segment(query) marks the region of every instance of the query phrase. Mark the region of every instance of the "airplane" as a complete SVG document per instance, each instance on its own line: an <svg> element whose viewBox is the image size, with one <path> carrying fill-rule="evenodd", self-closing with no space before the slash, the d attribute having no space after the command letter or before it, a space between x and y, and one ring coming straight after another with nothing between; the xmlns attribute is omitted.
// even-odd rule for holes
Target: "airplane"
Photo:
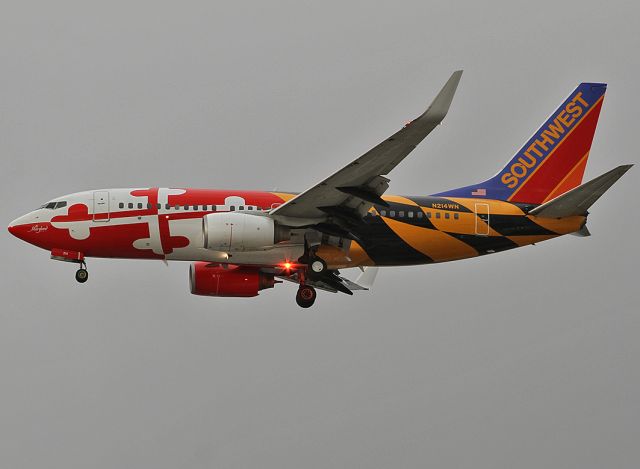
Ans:
<svg viewBox="0 0 640 469"><path fill-rule="evenodd" d="M301 193L255 191L164 188L159 187L91 190L58 197L9 223L8 232L23 240L48 251L52 259L79 264L75 279L82 284L88 280L87 257L192 261L189 274L191 294L224 297L253 297L285 280L298 284L296 303L304 309L314 305L318 290L352 295L354 291L370 289L379 267L419 265L467 259L534 244L566 234L590 236L586 225L589 208L633 165L622 165L584 184L582 180L606 89L604 83L581 83L495 176L479 183L426 196L384 195L391 181L386 176L446 117L463 71L454 72L426 111L351 163ZM359 268L363 271L354 282L343 276L341 269Z"/></svg>

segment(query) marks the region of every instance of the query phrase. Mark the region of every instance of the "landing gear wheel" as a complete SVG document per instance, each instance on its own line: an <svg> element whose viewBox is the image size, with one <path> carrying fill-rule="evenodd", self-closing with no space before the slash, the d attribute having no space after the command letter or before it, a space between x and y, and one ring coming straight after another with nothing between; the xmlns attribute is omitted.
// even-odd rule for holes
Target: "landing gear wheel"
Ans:
<svg viewBox="0 0 640 469"><path fill-rule="evenodd" d="M317 294L314 288L308 285L301 285L298 290L296 297L296 301L299 306L303 308L308 308L313 305L316 299Z"/></svg>
<svg viewBox="0 0 640 469"><path fill-rule="evenodd" d="M85 283L88 279L88 272L85 268L81 268L76 271L75 275L75 279L80 283Z"/></svg>
<svg viewBox="0 0 640 469"><path fill-rule="evenodd" d="M327 265L325 261L318 257L316 257L311 259L309 263L309 267L311 271L314 275L319 275L324 273L327 269Z"/></svg>

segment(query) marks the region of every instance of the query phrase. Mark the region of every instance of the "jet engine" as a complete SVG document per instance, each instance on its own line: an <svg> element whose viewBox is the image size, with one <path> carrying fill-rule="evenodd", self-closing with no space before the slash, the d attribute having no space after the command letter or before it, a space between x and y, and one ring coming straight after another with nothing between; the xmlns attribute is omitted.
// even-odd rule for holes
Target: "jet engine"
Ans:
<svg viewBox="0 0 640 469"><path fill-rule="evenodd" d="M192 294L207 296L232 297L252 297L257 296L260 290L275 287L274 275L262 272L258 269L238 266L225 266L203 262L193 262L190 267L190 289Z"/></svg>
<svg viewBox="0 0 640 469"><path fill-rule="evenodd" d="M290 230L277 224L273 219L265 216L234 212L223 212L206 215L203 220L204 248L219 251L249 251L269 249L276 243L290 239Z"/></svg>

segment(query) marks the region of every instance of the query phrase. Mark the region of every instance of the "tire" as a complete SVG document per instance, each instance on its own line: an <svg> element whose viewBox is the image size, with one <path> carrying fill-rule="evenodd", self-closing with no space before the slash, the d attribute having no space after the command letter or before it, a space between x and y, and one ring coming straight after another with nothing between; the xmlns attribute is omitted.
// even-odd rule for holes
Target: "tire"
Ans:
<svg viewBox="0 0 640 469"><path fill-rule="evenodd" d="M81 269L76 270L75 277L78 283L85 283L88 279L88 271L85 269Z"/></svg>
<svg viewBox="0 0 640 469"><path fill-rule="evenodd" d="M316 290L312 287L308 285L304 285L299 288L296 297L296 302L299 306L303 308L307 308L311 307L314 303L316 299L317 295Z"/></svg>

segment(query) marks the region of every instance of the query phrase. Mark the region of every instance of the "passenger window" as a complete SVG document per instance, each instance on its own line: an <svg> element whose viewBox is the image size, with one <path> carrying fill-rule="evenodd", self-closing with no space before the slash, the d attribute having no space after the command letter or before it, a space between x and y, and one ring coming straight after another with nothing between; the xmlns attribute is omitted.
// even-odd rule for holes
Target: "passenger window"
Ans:
<svg viewBox="0 0 640 469"><path fill-rule="evenodd" d="M431 219L430 218L432 217L432 213L431 212L427 212L427 218Z"/></svg>
<svg viewBox="0 0 640 469"><path fill-rule="evenodd" d="M414 212L411 211L407 213L408 217L409 218L413 218L414 216Z"/></svg>
<svg viewBox="0 0 640 469"><path fill-rule="evenodd" d="M423 218L423 213L424 212L420 211L418 212L417 213L417 217L419 218Z"/></svg>
<svg viewBox="0 0 640 469"><path fill-rule="evenodd" d="M404 211L399 211L398 216L399 218L403 218L404 216Z"/></svg>
<svg viewBox="0 0 640 469"><path fill-rule="evenodd" d="M162 207L161 203L157 203L157 208L159 211Z"/></svg>
<svg viewBox="0 0 640 469"><path fill-rule="evenodd" d="M238 209L239 210L241 211L244 210L244 206L239 206Z"/></svg>
<svg viewBox="0 0 640 469"><path fill-rule="evenodd" d="M170 204L166 203L168 204L165 204L165 209L168 210L170 209Z"/></svg>
<svg viewBox="0 0 640 469"><path fill-rule="evenodd" d="M436 212L435 214L435 218L439 219L441 215L440 212Z"/></svg>
<svg viewBox="0 0 640 469"><path fill-rule="evenodd" d="M193 210L197 211L198 209L198 205L194 205L193 208Z"/></svg>
<svg viewBox="0 0 640 469"><path fill-rule="evenodd" d="M449 219L450 217L450 213L446 212L444 215L445 219Z"/></svg>
<svg viewBox="0 0 640 469"><path fill-rule="evenodd" d="M235 206L230 206L230 211L235 211Z"/></svg>
<svg viewBox="0 0 640 469"><path fill-rule="evenodd" d="M129 209L133 209L134 206L133 203L128 203L128 207Z"/></svg>
<svg viewBox="0 0 640 469"><path fill-rule="evenodd" d="M124 203L122 202L119 203L119 208L122 209L124 208Z"/></svg>
<svg viewBox="0 0 640 469"><path fill-rule="evenodd" d="M138 203L137 205L138 209L142 209L143 208L143 204L142 203Z"/></svg>
<svg viewBox="0 0 640 469"><path fill-rule="evenodd" d="M395 217L395 211L391 210L393 211L390 211L390 217Z"/></svg>
<svg viewBox="0 0 640 469"><path fill-rule="evenodd" d="M456 211L456 213L454 213L454 219L457 219L455 220L459 219L459 215Z"/></svg>
<svg viewBox="0 0 640 469"><path fill-rule="evenodd" d="M252 206L248 206L247 209L247 210L252 211L253 209L253 207Z"/></svg>
<svg viewBox="0 0 640 469"><path fill-rule="evenodd" d="M147 204L147 209L152 209L152 204L150 203Z"/></svg>
<svg viewBox="0 0 640 469"><path fill-rule="evenodd" d="M189 206L188 205L184 205L184 210L189 210Z"/></svg>
<svg viewBox="0 0 640 469"><path fill-rule="evenodd" d="M381 216L385 217L387 214L386 210L381 210L380 213Z"/></svg>

